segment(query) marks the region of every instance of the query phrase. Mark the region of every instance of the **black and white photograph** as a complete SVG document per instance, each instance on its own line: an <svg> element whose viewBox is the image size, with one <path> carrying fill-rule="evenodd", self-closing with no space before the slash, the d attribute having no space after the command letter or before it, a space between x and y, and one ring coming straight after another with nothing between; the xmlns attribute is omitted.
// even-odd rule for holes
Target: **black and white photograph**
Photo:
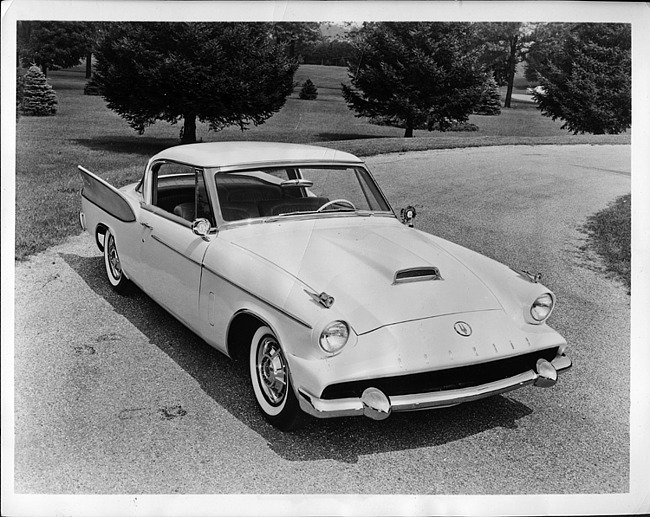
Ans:
<svg viewBox="0 0 650 517"><path fill-rule="evenodd" d="M240 1L15 0L2 3L2 516L475 515L633 515L650 513L650 376L650 198L650 6L632 2Z"/></svg>

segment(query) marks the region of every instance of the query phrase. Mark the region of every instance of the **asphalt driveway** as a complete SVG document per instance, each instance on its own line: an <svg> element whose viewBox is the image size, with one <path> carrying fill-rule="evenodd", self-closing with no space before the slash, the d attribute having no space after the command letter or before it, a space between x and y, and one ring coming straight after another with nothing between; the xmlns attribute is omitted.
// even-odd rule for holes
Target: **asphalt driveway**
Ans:
<svg viewBox="0 0 650 517"><path fill-rule="evenodd" d="M244 371L194 336L139 291L123 298L112 291L105 280L101 256L88 234L76 237L16 266L15 389L15 489L17 493L58 494L557 494L623 493L629 490L629 433L630 299L624 286L604 273L599 258L582 249L584 236L579 229L587 217L630 190L630 146L584 146L492 147L384 155L367 160L395 209L412 203L419 210L415 226L471 248L508 264L544 274L543 282L558 294L559 304L549 323L568 339L574 366L552 389L526 388L482 401L435 411L394 415L383 423L363 419L315 420L296 433L284 434L268 426L256 411Z"/></svg>

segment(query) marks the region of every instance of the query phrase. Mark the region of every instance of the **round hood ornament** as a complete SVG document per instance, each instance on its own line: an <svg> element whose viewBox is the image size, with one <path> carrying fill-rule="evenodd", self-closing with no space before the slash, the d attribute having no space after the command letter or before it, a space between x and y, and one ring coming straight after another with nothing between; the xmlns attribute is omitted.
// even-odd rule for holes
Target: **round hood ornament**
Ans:
<svg viewBox="0 0 650 517"><path fill-rule="evenodd" d="M461 321L459 321L454 324L454 328L456 332L460 335L464 337L467 337L471 335L472 331L471 327L468 323Z"/></svg>

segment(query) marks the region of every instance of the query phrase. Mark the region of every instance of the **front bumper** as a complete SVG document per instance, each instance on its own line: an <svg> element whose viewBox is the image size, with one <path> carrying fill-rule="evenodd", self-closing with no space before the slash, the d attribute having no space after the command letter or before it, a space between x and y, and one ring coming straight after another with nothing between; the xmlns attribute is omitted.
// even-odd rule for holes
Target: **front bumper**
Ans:
<svg viewBox="0 0 650 517"><path fill-rule="evenodd" d="M539 359L535 369L523 372L514 376L475 386L463 388L405 395L387 396L379 389L372 387L367 388L360 397L327 400L319 398L302 389L299 392L299 403L303 411L318 418L353 416L367 416L373 419L380 420L388 417L392 411L413 411L451 406L500 394L531 384L541 387L549 387L555 384L558 374L568 370L572 365L570 358L560 352L551 362Z"/></svg>

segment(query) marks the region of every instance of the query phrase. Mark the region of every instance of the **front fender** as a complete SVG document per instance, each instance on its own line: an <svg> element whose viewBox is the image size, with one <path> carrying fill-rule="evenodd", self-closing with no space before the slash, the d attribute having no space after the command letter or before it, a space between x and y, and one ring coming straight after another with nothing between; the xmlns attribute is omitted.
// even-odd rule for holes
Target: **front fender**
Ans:
<svg viewBox="0 0 650 517"><path fill-rule="evenodd" d="M465 264L495 296L507 314L519 323L528 321L526 314L536 297L549 292L555 301L555 295L547 287L540 283L536 282L527 275L516 271L505 265L495 260L441 238L429 235L437 244Z"/></svg>

